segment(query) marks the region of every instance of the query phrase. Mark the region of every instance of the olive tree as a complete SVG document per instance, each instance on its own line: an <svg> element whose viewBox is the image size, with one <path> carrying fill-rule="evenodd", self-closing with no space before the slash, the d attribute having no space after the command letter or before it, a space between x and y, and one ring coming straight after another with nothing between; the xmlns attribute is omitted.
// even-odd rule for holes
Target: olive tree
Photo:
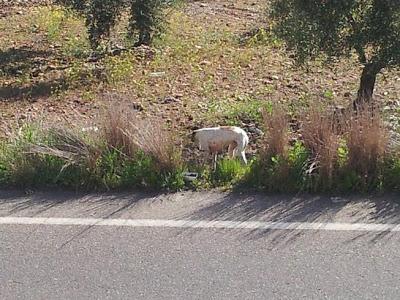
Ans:
<svg viewBox="0 0 400 300"><path fill-rule="evenodd" d="M131 0L130 12L129 31L131 36L137 33L138 39L136 45L140 45L143 44L147 45L151 42L153 33L160 31L162 28L163 21L163 16L160 8L167 4L165 0Z"/></svg>
<svg viewBox="0 0 400 300"><path fill-rule="evenodd" d="M112 29L121 14L124 10L128 10L130 17L128 25L128 33L131 38L136 39L136 46L144 44L146 45L150 44L155 34L161 30L164 20L164 16L163 12L164 8L175 3L171 0L56 0L57 3L67 6L81 13L85 18L88 31L90 44L94 51L98 48L102 40L106 40L110 35Z"/></svg>
<svg viewBox="0 0 400 300"><path fill-rule="evenodd" d="M273 27L277 35L284 40L289 48L294 51L296 59L300 64L320 56L325 57L328 61L333 58L349 55L355 52L359 61L363 66L357 97L353 103L355 109L361 105L372 102L374 89L377 75L382 69L400 65L400 4L398 0L272 0L270 12L273 22Z"/></svg>

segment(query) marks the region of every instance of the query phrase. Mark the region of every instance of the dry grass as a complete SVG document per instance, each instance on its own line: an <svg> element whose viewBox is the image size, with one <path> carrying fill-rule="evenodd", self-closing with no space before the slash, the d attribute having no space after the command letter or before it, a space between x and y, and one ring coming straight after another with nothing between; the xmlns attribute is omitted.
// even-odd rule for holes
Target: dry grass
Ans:
<svg viewBox="0 0 400 300"><path fill-rule="evenodd" d="M121 105L114 108L107 109L101 116L97 126L93 126L82 128L50 127L43 132L43 136L47 137L45 142L41 141L30 144L28 153L47 155L60 158L66 161L66 166L71 165L85 165L90 169L94 169L97 161L101 156L110 151L116 151L122 154L124 159L136 160L138 152L142 152L153 159L157 162L157 168L161 171L177 170L182 165L180 149L176 146L176 142L172 133L166 129L163 123L158 120L143 119L132 109L125 105Z"/></svg>
<svg viewBox="0 0 400 300"><path fill-rule="evenodd" d="M108 148L120 151L129 158L135 158L136 154L140 151L156 160L160 170L175 170L182 165L181 156L181 151L176 144L176 136L173 135L172 131L167 129L165 121L158 119L145 119L138 114L135 110L127 105L122 104L116 107L107 109L101 119L101 140L105 141Z"/></svg>
<svg viewBox="0 0 400 300"><path fill-rule="evenodd" d="M320 109L316 108L310 108L309 111L304 113L301 132L305 147L310 151L312 162L309 168L308 172L311 173L317 168L321 177L328 180L329 183L332 179L338 156L338 150L340 139L339 135L337 133L337 123L335 117L328 112L324 112Z"/></svg>
<svg viewBox="0 0 400 300"><path fill-rule="evenodd" d="M120 151L127 156L131 158L135 155L139 148L138 148L137 144L133 142L132 138L125 133L131 130L132 125L137 121L138 117L133 113L135 112L129 110L127 106L121 106L116 108L110 109L112 108L107 109L102 115L101 124L101 134L103 135L104 141L109 149L116 149Z"/></svg>
<svg viewBox="0 0 400 300"><path fill-rule="evenodd" d="M178 170L183 164L181 157L181 150L176 146L176 142L172 132L166 129L160 120L149 120L136 118L130 121L129 126L124 132L125 136L128 138L132 145L147 155L155 159L160 170Z"/></svg>
<svg viewBox="0 0 400 300"><path fill-rule="evenodd" d="M264 150L263 157L272 157L278 155L282 157L286 157L287 156L289 141L289 124L286 110L282 106L278 105L274 105L271 112L263 108L262 114L262 118L265 131L264 142Z"/></svg>
<svg viewBox="0 0 400 300"><path fill-rule="evenodd" d="M29 145L28 153L33 154L47 155L60 158L66 162L65 167L72 165L84 166L90 170L94 170L96 166L96 163L101 154L101 149L98 147L92 144L80 134L74 130L63 127L51 127L43 131L43 135L47 137L47 142L43 143L42 141L34 142Z"/></svg>
<svg viewBox="0 0 400 300"><path fill-rule="evenodd" d="M359 111L356 115L352 117L349 123L348 128L347 146L348 148L348 164L350 168L366 178L377 172L380 163L383 159L389 143L389 133L382 120L381 114L377 111L366 108Z"/></svg>

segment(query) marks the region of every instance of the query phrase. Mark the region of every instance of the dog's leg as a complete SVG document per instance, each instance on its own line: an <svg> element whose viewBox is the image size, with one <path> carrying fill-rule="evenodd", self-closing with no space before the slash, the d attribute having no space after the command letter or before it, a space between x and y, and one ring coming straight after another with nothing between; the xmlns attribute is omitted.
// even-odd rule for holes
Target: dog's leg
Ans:
<svg viewBox="0 0 400 300"><path fill-rule="evenodd" d="M213 170L215 171L217 166L217 162L218 154L216 151L213 155Z"/></svg>
<svg viewBox="0 0 400 300"><path fill-rule="evenodd" d="M235 148L236 153L235 154L237 155L234 155L240 157L244 164L247 164L247 160L245 154L245 143L240 144L240 142L237 147L238 148Z"/></svg>
<svg viewBox="0 0 400 300"><path fill-rule="evenodd" d="M245 165L246 163L247 165L247 160L245 155L245 151L241 151L243 152L239 152L241 153L241 157Z"/></svg>
<svg viewBox="0 0 400 300"><path fill-rule="evenodd" d="M233 151L233 157L237 157L238 155L238 153L237 148L234 148Z"/></svg>
<svg viewBox="0 0 400 300"><path fill-rule="evenodd" d="M234 157L236 144L232 143L230 143L228 147L228 155L231 160Z"/></svg>

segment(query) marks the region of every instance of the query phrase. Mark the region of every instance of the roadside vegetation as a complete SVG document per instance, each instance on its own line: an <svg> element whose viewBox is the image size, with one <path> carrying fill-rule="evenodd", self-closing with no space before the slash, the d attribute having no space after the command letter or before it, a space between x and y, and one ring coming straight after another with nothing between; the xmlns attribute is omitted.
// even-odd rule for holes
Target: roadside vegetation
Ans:
<svg viewBox="0 0 400 300"><path fill-rule="evenodd" d="M381 46L396 35L396 30L383 32L376 43L372 40L374 23L368 23L368 39L360 39L361 29L350 36L351 29L334 27L335 31L330 33L330 43L323 43L324 36L308 36L302 28L317 27L327 19L322 10L317 12L320 18L309 18L295 0L274 1L273 15L265 17L265 4L242 0L234 4L229 1L204 2L160 1L131 1L132 6L124 6L127 1L115 1L116 6L108 10L105 1L60 1L56 4L29 8L22 14L13 12L0 19L0 28L5 34L0 37L0 106L2 117L0 147L0 184L4 187L60 187L89 190L102 190L128 188L161 189L170 191L221 187L256 189L271 192L320 192L333 193L398 191L400 187L399 108L400 74L396 68L398 57L396 45ZM251 142L247 150L249 164L245 166L238 161L221 158L213 172L207 158L196 150L189 136L194 128L217 125L234 125L242 127L249 133ZM369 66L377 60L385 63L373 77L373 85L363 86ZM357 29L369 21L363 19L370 11L356 15ZM400 28L400 20L391 15L384 22L392 22L388 28ZM342 6L341 16L358 7ZM198 173L194 181L186 176L188 172ZM339 40L346 40L350 44L334 46ZM141 7L147 17L135 11ZM294 10L286 16L282 10ZM303 47L306 39L313 42Z"/></svg>

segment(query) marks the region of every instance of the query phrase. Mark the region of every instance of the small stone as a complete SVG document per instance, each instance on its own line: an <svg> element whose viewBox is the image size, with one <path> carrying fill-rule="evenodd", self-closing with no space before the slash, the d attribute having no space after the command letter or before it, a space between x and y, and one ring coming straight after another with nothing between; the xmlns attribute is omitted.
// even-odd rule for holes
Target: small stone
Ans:
<svg viewBox="0 0 400 300"><path fill-rule="evenodd" d="M47 66L47 69L50 70L56 70L57 68L57 66L52 64L51 64Z"/></svg>
<svg viewBox="0 0 400 300"><path fill-rule="evenodd" d="M149 76L152 77L161 77L165 75L167 73L163 72L152 72L154 73L150 73Z"/></svg>
<svg viewBox="0 0 400 300"><path fill-rule="evenodd" d="M271 76L271 78L275 80L279 80L279 76L275 75Z"/></svg>
<svg viewBox="0 0 400 300"><path fill-rule="evenodd" d="M211 65L212 63L211 62L207 60L204 60L199 63L201 65Z"/></svg>
<svg viewBox="0 0 400 300"><path fill-rule="evenodd" d="M184 95L185 94L179 93L175 93L174 96L176 98L182 98Z"/></svg>

